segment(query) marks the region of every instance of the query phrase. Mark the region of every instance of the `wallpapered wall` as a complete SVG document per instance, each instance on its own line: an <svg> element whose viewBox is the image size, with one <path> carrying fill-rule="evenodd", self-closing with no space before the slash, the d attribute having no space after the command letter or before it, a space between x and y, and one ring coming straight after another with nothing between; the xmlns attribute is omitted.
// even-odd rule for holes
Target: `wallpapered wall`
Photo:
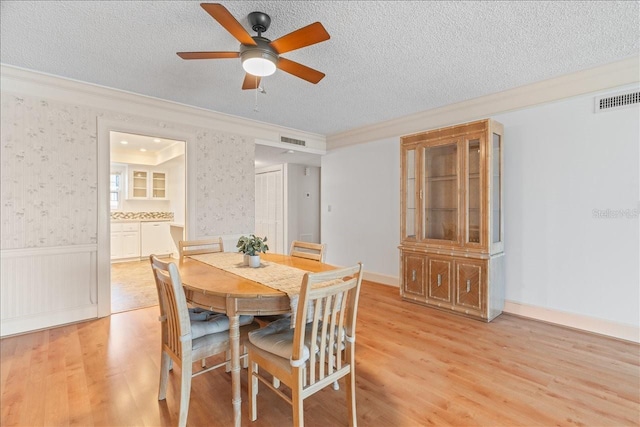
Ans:
<svg viewBox="0 0 640 427"><path fill-rule="evenodd" d="M255 168L254 164L255 150L253 142L239 136L200 130L196 134L197 157L195 161L197 186L196 195L196 237L200 237L246 233L255 229Z"/></svg>
<svg viewBox="0 0 640 427"><path fill-rule="evenodd" d="M206 129L161 122L151 119L115 113L45 99L2 93L0 121L1 131L0 139L1 249L35 248L97 243L97 118L101 117L147 127L159 127L195 135L196 155L188 160L188 174L194 173L197 179L195 225L197 236L236 234L244 233L254 229L254 143L247 138Z"/></svg>

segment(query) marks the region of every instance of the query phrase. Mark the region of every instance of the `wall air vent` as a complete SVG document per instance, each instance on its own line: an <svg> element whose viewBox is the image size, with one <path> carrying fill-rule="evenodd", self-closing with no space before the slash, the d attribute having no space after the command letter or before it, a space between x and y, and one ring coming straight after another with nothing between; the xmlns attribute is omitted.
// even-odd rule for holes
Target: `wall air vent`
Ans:
<svg viewBox="0 0 640 427"><path fill-rule="evenodd" d="M306 146L306 142L303 140L296 139L284 136L281 136L281 142L291 144L302 146Z"/></svg>
<svg viewBox="0 0 640 427"><path fill-rule="evenodd" d="M633 92L628 92L611 95L600 96L595 98L595 113L606 111L610 111L628 107L640 103L640 91L631 91Z"/></svg>

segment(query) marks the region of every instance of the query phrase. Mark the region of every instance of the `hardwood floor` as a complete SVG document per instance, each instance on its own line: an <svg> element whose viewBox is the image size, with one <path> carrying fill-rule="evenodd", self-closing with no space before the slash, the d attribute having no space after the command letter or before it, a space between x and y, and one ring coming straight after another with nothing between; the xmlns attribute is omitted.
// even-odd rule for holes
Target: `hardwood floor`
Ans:
<svg viewBox="0 0 640 427"><path fill-rule="evenodd" d="M423 425L456 426L640 426L640 346L634 344L504 314L488 324L400 301L397 289L367 282L363 286L360 304L356 347L357 411L359 424L363 426L414 426ZM171 374L166 401L157 401L160 356L157 306L115 314L111 317L1 340L1 425L155 426L177 424L179 385L175 373ZM232 420L230 376L221 369L193 378L188 425L230 425ZM347 425L347 412L343 387L337 392L330 387L305 400L305 422L310 426ZM291 425L291 407L262 386L258 398L258 421L248 422L246 399L246 370L242 370L243 425L260 427Z"/></svg>

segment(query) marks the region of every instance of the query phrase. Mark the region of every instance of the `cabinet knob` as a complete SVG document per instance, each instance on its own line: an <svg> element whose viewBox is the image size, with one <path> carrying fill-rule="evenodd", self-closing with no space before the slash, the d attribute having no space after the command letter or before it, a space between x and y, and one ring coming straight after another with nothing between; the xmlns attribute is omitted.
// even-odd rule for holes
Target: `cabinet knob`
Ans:
<svg viewBox="0 0 640 427"><path fill-rule="evenodd" d="M469 278L466 282L466 292L469 293L470 291L471 283Z"/></svg>
<svg viewBox="0 0 640 427"><path fill-rule="evenodd" d="M416 281L416 270L412 270L412 281Z"/></svg>

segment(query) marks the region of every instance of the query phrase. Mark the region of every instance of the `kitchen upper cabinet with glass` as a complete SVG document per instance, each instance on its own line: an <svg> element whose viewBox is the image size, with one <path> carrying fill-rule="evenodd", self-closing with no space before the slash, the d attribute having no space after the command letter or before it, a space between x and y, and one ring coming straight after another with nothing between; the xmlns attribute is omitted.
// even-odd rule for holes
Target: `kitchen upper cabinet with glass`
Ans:
<svg viewBox="0 0 640 427"><path fill-rule="evenodd" d="M501 313L504 305L504 262L502 197L503 125L488 119L475 122L427 131L401 138L401 281L401 295L405 300L416 302L483 320L489 321Z"/></svg>
<svg viewBox="0 0 640 427"><path fill-rule="evenodd" d="M133 167L129 167L128 184L128 199L134 199L157 200L167 200L167 173L163 171L156 171Z"/></svg>

